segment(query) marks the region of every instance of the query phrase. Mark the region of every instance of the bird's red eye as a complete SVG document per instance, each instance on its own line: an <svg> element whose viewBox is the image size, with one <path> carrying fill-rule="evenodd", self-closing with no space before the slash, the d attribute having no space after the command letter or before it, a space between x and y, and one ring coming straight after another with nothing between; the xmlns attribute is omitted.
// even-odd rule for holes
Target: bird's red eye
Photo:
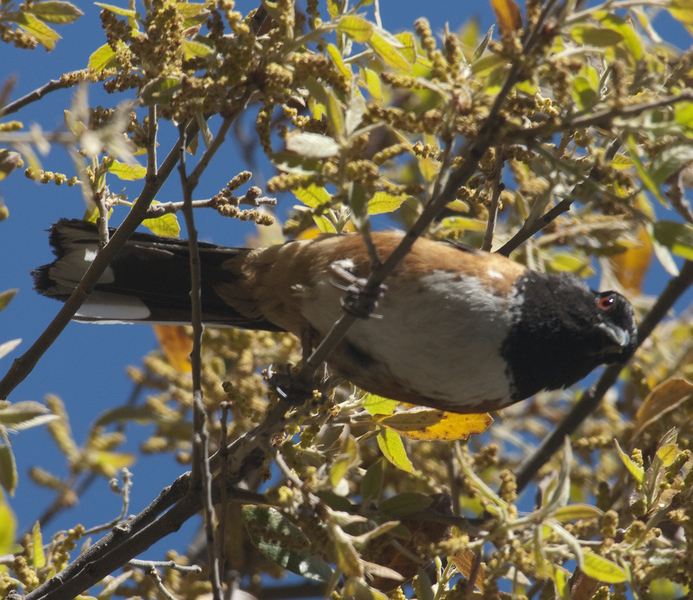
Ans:
<svg viewBox="0 0 693 600"><path fill-rule="evenodd" d="M599 299L598 302L598 307L603 310L607 310L608 309L614 304L615 300L614 296L613 295L609 295Z"/></svg>

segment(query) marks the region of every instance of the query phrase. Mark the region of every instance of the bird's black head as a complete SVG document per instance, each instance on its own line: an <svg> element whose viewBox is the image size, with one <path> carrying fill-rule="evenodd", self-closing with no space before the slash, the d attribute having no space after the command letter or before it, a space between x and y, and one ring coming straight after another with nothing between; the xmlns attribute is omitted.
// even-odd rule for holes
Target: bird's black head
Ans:
<svg viewBox="0 0 693 600"><path fill-rule="evenodd" d="M513 400L517 401L528 397L539 391L557 389L570 386L584 377L601 364L625 363L632 357L637 347L637 330L632 305L621 295L615 292L595 292L589 289L583 281L571 274L549 275L529 271L516 282L517 305L514 323L502 348L502 353L508 364L508 373L513 383Z"/></svg>

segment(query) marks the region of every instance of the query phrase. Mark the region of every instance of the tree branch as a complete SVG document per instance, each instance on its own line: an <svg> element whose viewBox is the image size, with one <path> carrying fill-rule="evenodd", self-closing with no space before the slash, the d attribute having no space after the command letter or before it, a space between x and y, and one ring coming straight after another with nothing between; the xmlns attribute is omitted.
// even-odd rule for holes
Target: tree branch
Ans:
<svg viewBox="0 0 693 600"><path fill-rule="evenodd" d="M584 392L582 396L560 423L541 443L532 456L523 462L518 469L516 476L518 492L524 488L540 469L562 445L565 437L572 435L587 417L592 413L611 386L615 384L624 365L612 365L607 367L596 384ZM638 341L640 346L681 296L693 283L693 262L685 261L679 275L670 281L638 329Z"/></svg>

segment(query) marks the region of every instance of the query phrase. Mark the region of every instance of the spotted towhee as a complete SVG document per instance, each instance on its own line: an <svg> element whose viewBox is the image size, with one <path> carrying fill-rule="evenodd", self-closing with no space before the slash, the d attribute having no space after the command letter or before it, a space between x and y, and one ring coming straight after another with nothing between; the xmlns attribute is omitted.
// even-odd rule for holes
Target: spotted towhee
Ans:
<svg viewBox="0 0 693 600"><path fill-rule="evenodd" d="M583 281L573 275L536 273L501 255L420 239L386 282L387 290L377 305L377 318L359 319L327 361L333 370L364 389L397 400L464 413L496 410L542 391L570 386L604 363L626 363L637 347L634 314L631 304L617 292L592 292ZM200 244L202 276L202 318L208 325L291 332L316 342L324 337L340 314L342 293L335 281L335 265L358 277L367 277L370 266L365 244L359 235L329 235L256 250ZM75 319L90 322L190 322L190 286L188 249L186 241L136 233L108 268ZM63 220L52 227L50 239L58 259L34 272L36 290L47 296L65 300L77 285L96 252L98 239L95 227L84 222ZM381 259L389 255L401 239L400 232L373 233L373 240Z"/></svg>

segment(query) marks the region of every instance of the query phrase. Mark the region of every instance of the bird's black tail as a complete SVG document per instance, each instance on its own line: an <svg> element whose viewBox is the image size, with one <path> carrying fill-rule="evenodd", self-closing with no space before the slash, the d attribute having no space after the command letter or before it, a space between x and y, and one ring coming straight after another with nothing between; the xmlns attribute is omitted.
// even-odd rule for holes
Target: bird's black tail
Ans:
<svg viewBox="0 0 693 600"><path fill-rule="evenodd" d="M78 321L108 323L189 323L191 314L190 291L191 287L188 242L180 239L135 233L117 255L97 283L91 295L74 318ZM96 255L98 247L98 232L93 224L75 220L61 220L50 228L50 242L56 256L56 260L33 271L35 289L45 296L65 301L76 287ZM220 285L231 284L240 276L229 268L233 261L242 261L250 250L242 248L230 248L200 242L202 317L205 323L212 326L224 326L279 331L278 327L263 319L250 319L240 314L226 303L216 292Z"/></svg>

